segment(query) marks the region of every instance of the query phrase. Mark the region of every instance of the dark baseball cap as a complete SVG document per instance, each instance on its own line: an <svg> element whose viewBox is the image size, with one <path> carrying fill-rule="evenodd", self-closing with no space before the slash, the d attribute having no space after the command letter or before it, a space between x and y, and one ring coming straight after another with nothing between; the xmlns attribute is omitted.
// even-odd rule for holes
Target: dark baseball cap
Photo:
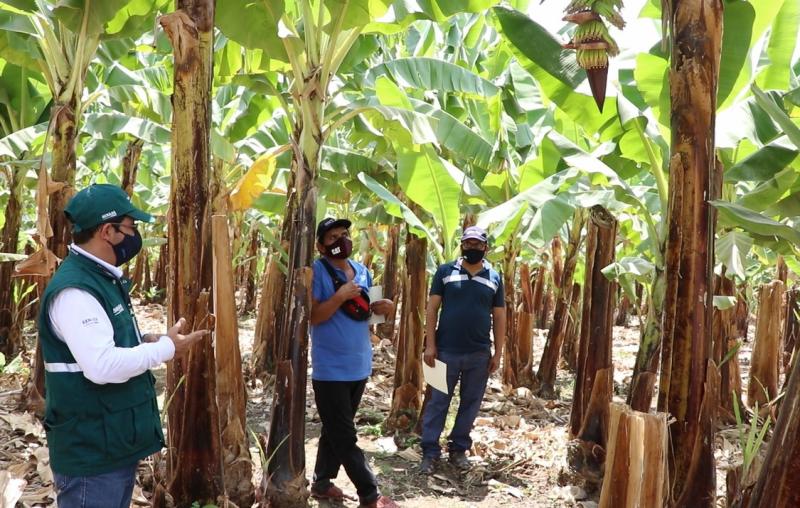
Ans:
<svg viewBox="0 0 800 508"><path fill-rule="evenodd" d="M67 204L64 211L68 219L72 222L75 233L90 229L99 224L129 216L135 220L149 222L153 219L151 215L137 208L131 203L130 198L122 188L109 184L93 184L74 195Z"/></svg>
<svg viewBox="0 0 800 508"><path fill-rule="evenodd" d="M319 242L322 243L325 234L332 229L340 227L349 228L353 224L347 219L336 219L328 217L319 222L318 227L317 225L316 235Z"/></svg>
<svg viewBox="0 0 800 508"><path fill-rule="evenodd" d="M485 230L477 226L471 226L466 228L463 232L461 239L462 242L469 239L475 239L486 243L488 239L487 234Z"/></svg>

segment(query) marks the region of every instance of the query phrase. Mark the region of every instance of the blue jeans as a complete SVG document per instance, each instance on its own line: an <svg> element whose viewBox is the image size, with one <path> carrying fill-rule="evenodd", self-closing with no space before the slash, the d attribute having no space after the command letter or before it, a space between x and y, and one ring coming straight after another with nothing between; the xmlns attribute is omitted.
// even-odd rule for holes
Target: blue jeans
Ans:
<svg viewBox="0 0 800 508"><path fill-rule="evenodd" d="M444 428L447 414L456 385L460 379L460 401L454 425L448 439L448 452L461 452L469 450L472 444L470 433L484 394L489 375L488 369L490 358L490 351L486 350L472 353L452 353L441 351L437 354L438 359L447 364L447 376L448 394L443 393L435 389L431 389L431 396L425 408L422 426L422 449L424 457L437 458L442 454L439 439Z"/></svg>
<svg viewBox="0 0 800 508"><path fill-rule="evenodd" d="M62 508L130 508L132 494L138 462L130 466L114 471L93 476L76 477L62 475L54 472L54 480L57 497L57 507Z"/></svg>

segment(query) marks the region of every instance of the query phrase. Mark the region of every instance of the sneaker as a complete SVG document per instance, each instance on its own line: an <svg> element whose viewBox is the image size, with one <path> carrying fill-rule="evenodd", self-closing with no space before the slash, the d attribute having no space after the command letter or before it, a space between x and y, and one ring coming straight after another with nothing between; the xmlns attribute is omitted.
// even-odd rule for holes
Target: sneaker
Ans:
<svg viewBox="0 0 800 508"><path fill-rule="evenodd" d="M449 461L452 465L461 470L467 470L471 468L471 465L464 451L455 451L449 453Z"/></svg>
<svg viewBox="0 0 800 508"><path fill-rule="evenodd" d="M428 475L433 474L437 463L438 459L434 457L423 457L419 467L419 471L421 474Z"/></svg>
<svg viewBox="0 0 800 508"><path fill-rule="evenodd" d="M358 508L400 508L400 506L388 497L384 496L380 496L380 497L373 501L369 503L361 503Z"/></svg>

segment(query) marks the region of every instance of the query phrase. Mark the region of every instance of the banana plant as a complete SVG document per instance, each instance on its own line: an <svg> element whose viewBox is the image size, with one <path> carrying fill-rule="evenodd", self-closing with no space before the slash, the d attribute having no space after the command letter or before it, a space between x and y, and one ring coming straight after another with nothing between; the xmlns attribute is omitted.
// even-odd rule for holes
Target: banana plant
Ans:
<svg viewBox="0 0 800 508"><path fill-rule="evenodd" d="M3 196L0 205L4 210L0 232L0 252L15 256L19 249L23 228L23 216L28 212L24 195L35 179L29 178L35 165L35 158L40 152L44 140L45 120L48 115L47 109L50 103L50 96L41 74L0 59L0 149L0 165L8 190ZM22 349L21 332L22 321L16 318L19 314L17 307L19 301L13 297L20 287L19 283L12 280L15 265L8 259L0 265L0 352L9 358L14 356Z"/></svg>
<svg viewBox="0 0 800 508"><path fill-rule="evenodd" d="M285 99L286 118L291 126L291 171L288 188L288 207L282 238L290 247L284 309L280 309L278 344L277 386L285 388L276 390L267 453L271 458L264 482L266 498L276 505L291 505L302 503L306 496L303 446L307 352L308 310L306 272L312 261L317 210L316 203L321 154L327 132L333 83L343 61L367 25L385 14L389 6L388 2L356 1L322 1L313 3L308 0L256 3L237 0L221 4L217 12L217 24L225 36L247 48L262 50L278 69L285 71L286 86L290 99Z"/></svg>
<svg viewBox="0 0 800 508"><path fill-rule="evenodd" d="M60 257L65 256L70 234L62 210L70 195L75 178L75 143L80 127L85 74L103 36L133 30L143 22L136 9L130 9L131 0L114 0L102 2L87 0L54 3L38 0L32 2L0 2L0 16L7 31L2 34L9 44L1 45L6 49L0 56L19 65L42 73L53 97L48 135L52 138L52 169L47 178L42 165L40 178L50 179L41 188L51 196L46 210L38 210L42 217L39 222L38 240L45 252L51 251Z"/></svg>

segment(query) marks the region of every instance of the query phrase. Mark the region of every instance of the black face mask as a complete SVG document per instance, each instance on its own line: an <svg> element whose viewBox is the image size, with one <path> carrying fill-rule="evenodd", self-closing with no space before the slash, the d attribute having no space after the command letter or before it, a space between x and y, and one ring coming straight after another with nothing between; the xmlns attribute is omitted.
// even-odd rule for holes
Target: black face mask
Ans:
<svg viewBox="0 0 800 508"><path fill-rule="evenodd" d="M334 259L345 259L349 257L352 251L352 242L349 238L342 236L337 239L334 243L325 247L325 251L327 256Z"/></svg>
<svg viewBox="0 0 800 508"><path fill-rule="evenodd" d="M143 242L142 238L138 230L134 229L134 233L132 236L122 232L118 226L115 226L115 229L123 233L124 237L122 241L116 245L112 244L112 248L116 257L116 261L115 266L120 266L128 262L140 252Z"/></svg>
<svg viewBox="0 0 800 508"><path fill-rule="evenodd" d="M480 262L484 257L485 251L481 249L462 249L462 255L466 261L470 264L476 264Z"/></svg>

